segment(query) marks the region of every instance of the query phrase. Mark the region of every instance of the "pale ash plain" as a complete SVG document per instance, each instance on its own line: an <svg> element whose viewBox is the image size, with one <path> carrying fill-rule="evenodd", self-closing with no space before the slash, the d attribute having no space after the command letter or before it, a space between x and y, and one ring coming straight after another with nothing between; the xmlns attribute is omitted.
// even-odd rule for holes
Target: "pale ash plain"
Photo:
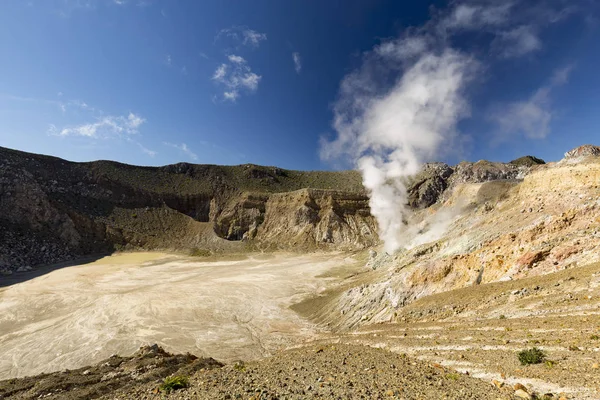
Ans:
<svg viewBox="0 0 600 400"><path fill-rule="evenodd" d="M131 354L144 344L157 343L173 353L188 352L212 357L222 361L249 360L268 355L274 349L314 337L317 329L288 308L291 304L318 294L339 281L330 271L335 267L358 268L357 261L345 254L292 255L283 253L234 257L213 260L160 253L121 253L87 264L58 269L39 277L0 289L0 380L80 367L96 363L114 354Z"/></svg>

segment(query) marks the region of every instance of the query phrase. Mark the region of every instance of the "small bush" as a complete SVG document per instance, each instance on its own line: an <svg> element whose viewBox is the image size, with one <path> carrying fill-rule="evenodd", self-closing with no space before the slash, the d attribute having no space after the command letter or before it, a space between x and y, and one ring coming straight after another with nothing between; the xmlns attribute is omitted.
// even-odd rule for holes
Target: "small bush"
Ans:
<svg viewBox="0 0 600 400"><path fill-rule="evenodd" d="M187 377L181 376L172 376L164 379L163 384L161 384L159 388L161 392L169 393L176 390L189 387L189 381Z"/></svg>
<svg viewBox="0 0 600 400"><path fill-rule="evenodd" d="M546 355L543 351L535 347L522 351L518 353L518 359L522 365L539 364L545 361Z"/></svg>
<svg viewBox="0 0 600 400"><path fill-rule="evenodd" d="M600 340L600 336L598 335L594 335L596 334L590 336L590 340Z"/></svg>
<svg viewBox="0 0 600 400"><path fill-rule="evenodd" d="M444 378L455 381L459 379L460 377L461 376L457 373L447 373Z"/></svg>
<svg viewBox="0 0 600 400"><path fill-rule="evenodd" d="M506 319L506 316L503 314L499 316L499 319Z"/></svg>
<svg viewBox="0 0 600 400"><path fill-rule="evenodd" d="M211 256L211 252L210 250L195 248L193 248L190 253L191 256L196 257L207 257Z"/></svg>

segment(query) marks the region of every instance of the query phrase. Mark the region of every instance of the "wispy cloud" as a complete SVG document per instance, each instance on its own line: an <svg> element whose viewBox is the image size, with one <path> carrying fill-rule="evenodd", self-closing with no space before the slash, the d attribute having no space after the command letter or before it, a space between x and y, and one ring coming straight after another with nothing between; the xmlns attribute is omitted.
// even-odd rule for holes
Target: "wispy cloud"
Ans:
<svg viewBox="0 0 600 400"><path fill-rule="evenodd" d="M57 129L55 125L50 125L49 134L65 137L68 136L81 136L91 138L108 138L116 136L133 135L139 133L139 128L146 120L142 117L134 113L130 113L126 116L107 116L99 118L94 122L70 126L65 127L61 129Z"/></svg>
<svg viewBox="0 0 600 400"><path fill-rule="evenodd" d="M177 149L182 153L189 157L189 158L193 160L197 160L198 156L190 149L186 143L177 144L168 142L163 142L164 145Z"/></svg>
<svg viewBox="0 0 600 400"><path fill-rule="evenodd" d="M247 46L255 48L259 46L261 42L267 40L267 34L258 32L245 26L232 26L232 27L223 29L219 31L215 37L214 41L216 42L223 38L228 38L234 42L234 44Z"/></svg>
<svg viewBox="0 0 600 400"><path fill-rule="evenodd" d="M302 64L300 55L298 52L294 52L292 53L292 57L294 64L294 66L296 73L300 73L302 68Z"/></svg>
<svg viewBox="0 0 600 400"><path fill-rule="evenodd" d="M35 103L48 105L57 107L59 109L64 113L73 108L93 112L97 110L90 106L85 102L80 100L61 100L64 96L63 92L58 92L56 97L60 100L55 100L43 98L21 96L17 96L9 94L0 94L0 99L4 99L13 101L17 102L30 103Z"/></svg>
<svg viewBox="0 0 600 400"><path fill-rule="evenodd" d="M542 49L542 43L536 31L536 28L530 25L523 25L505 32L501 32L497 37L495 41L495 46L499 48L500 57L507 58L519 57L538 50Z"/></svg>
<svg viewBox="0 0 600 400"><path fill-rule="evenodd" d="M242 64L246 62L246 61L243 57L235 55L229 55L228 57L229 61L235 64Z"/></svg>
<svg viewBox="0 0 600 400"><path fill-rule="evenodd" d="M170 54L167 54L165 57L164 61L166 65L170 67L172 64L172 58Z"/></svg>
<svg viewBox="0 0 600 400"><path fill-rule="evenodd" d="M573 69L573 65L569 65L554 72L548 83L538 89L526 99L495 106L489 114L489 118L498 125L500 129L495 138L494 143L498 143L507 140L515 135L522 135L530 139L542 139L548 136L550 132L550 125L554 115L554 110L552 109L551 94L553 90L557 87L567 83L569 75Z"/></svg>
<svg viewBox="0 0 600 400"><path fill-rule="evenodd" d="M157 152L149 149L142 145L141 143L137 142L136 143L143 153L146 154L151 157L156 157L154 156L158 153Z"/></svg>
<svg viewBox="0 0 600 400"><path fill-rule="evenodd" d="M267 40L267 35L250 29L246 29L242 31L243 39L243 44L246 45L250 45L256 47L260 44L261 41Z"/></svg>
<svg viewBox="0 0 600 400"><path fill-rule="evenodd" d="M228 101L235 102L241 95L240 91L253 92L257 90L262 77L253 72L243 57L233 54L228 56L228 62L218 66L212 76L212 80L225 87L223 94L223 100Z"/></svg>

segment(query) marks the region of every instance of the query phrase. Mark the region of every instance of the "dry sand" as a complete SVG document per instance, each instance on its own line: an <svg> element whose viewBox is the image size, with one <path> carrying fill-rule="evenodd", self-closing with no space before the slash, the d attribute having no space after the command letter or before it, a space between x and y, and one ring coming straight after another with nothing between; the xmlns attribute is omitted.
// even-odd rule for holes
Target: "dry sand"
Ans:
<svg viewBox="0 0 600 400"><path fill-rule="evenodd" d="M342 254L293 255L289 254L258 255L235 259L211 260L158 253L128 253L106 257L92 263L59 269L27 281L0 289L0 379L23 376L93 364L116 353L123 355L131 354L143 344L156 343L173 352L189 352L226 361L238 359L250 360L267 355L273 350L292 342L313 337L316 328L289 309L289 305L323 291L337 282L338 278L320 276L344 264L350 269L357 268L356 261Z"/></svg>

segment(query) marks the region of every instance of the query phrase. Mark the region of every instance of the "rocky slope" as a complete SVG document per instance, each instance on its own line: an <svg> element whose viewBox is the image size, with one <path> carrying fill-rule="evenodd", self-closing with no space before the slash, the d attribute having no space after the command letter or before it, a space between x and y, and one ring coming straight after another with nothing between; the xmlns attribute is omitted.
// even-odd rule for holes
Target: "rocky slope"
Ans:
<svg viewBox="0 0 600 400"><path fill-rule="evenodd" d="M421 173L407 180L409 203L413 210L405 236L406 248L394 254L364 250L365 267L320 297L306 299L292 308L327 329L307 347L303 345L265 360L219 367L213 362L199 369L181 370L194 360L185 357L173 369L135 381L171 355L156 354L152 366L126 368L105 363L91 369L92 383L81 383L88 369L0 382L0 396L19 398L79 398L78 390L95 390L89 397L118 398L163 398L157 388L165 374L190 376L190 386L169 396L175 398L393 398L597 399L600 395L599 363L600 252L600 148L588 145L567 152L560 162L546 164L530 155L505 164L482 161L451 166L439 163L428 164ZM80 165L50 158L67 177L78 176L74 185L52 183L42 170L50 170L47 158L6 151L9 161L0 171L1 202L18 212L0 211L6 237L35 232L29 244L34 250L54 240L71 245L83 253L105 243L133 248L161 246L182 249L232 249L244 242L261 249L294 248L354 249L377 248L376 225L369 213L367 198L352 172L320 175L253 166L221 167L182 164L152 169L101 162ZM547 362L523 367L518 363L517 352L533 346L543 349ZM106 393L98 381L115 387ZM9 241L2 248L20 249ZM121 378L136 382L123 387Z"/></svg>
<svg viewBox="0 0 600 400"><path fill-rule="evenodd" d="M297 215L301 220L306 207L311 210L304 220L308 237L301 239L308 246L334 248L338 246L371 245L377 239L373 236L370 240L360 238L365 229L373 230L374 222L368 211L368 200L356 172L304 172L252 165L231 166L195 165L183 163L156 168L138 167L106 161L75 163L55 158L0 148L0 237L0 269L5 273L34 266L72 259L84 255L101 253L124 249L164 249L184 251L223 251L244 249L240 239L253 238L267 246L288 247L298 240L296 232L277 236L275 243L269 242L270 234L257 234L259 226L264 223L277 224L268 219ZM283 206L273 197L275 193L285 193L307 188L322 190L298 192L289 196L295 197L298 210ZM342 230L344 234L331 237L327 232ZM323 233L312 234L312 227Z"/></svg>
<svg viewBox="0 0 600 400"><path fill-rule="evenodd" d="M314 318L334 329L347 329L366 324L393 320L400 309L422 297L455 289L484 283L513 280L560 271L600 260L600 158L581 149L567 153L561 162L534 166L522 180L503 180L481 183L470 181L453 182L453 191L446 191L436 205L415 212L405 233L407 248L391 255L383 253L373 255L366 265L369 270L345 289L323 297Z"/></svg>
<svg viewBox="0 0 600 400"><path fill-rule="evenodd" d="M355 171L329 172L302 172L247 164L231 167L182 163L160 167L139 167L106 161L75 163L56 158L0 148L0 223L4 229L0 230L0 271L6 274L30 269L34 266L73 259L86 255L112 252L116 250L154 249L182 251L206 254L211 252L238 251L248 248L275 249L360 249L378 244L376 221L369 213L368 198ZM443 200L459 183L520 178L542 160L529 157L526 163L519 159L507 164L482 161L475 163L462 163L454 167L439 163L426 165L422 172L407 182L410 196L409 205L415 208L425 208Z"/></svg>

